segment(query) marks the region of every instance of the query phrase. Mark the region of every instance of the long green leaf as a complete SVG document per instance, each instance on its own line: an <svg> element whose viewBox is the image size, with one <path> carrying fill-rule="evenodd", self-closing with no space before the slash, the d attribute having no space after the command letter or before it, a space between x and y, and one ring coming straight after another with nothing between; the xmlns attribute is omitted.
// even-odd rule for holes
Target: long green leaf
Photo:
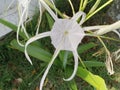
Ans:
<svg viewBox="0 0 120 90"><path fill-rule="evenodd" d="M46 12L45 13L45 14L47 18L47 20L50 28L51 30L54 23L54 21L52 17Z"/></svg>
<svg viewBox="0 0 120 90"><path fill-rule="evenodd" d="M107 90L107 89L104 79L103 80L100 76L92 74L92 73L87 70L82 68L83 67L78 67L77 76L79 76L80 77L91 85L97 89L95 90Z"/></svg>
<svg viewBox="0 0 120 90"><path fill-rule="evenodd" d="M78 52L79 54L83 53L88 50L98 45L94 44L96 43L91 42L86 44L85 44L78 47Z"/></svg>
<svg viewBox="0 0 120 90"><path fill-rule="evenodd" d="M86 67L98 67L105 66L105 63L97 61L83 61L83 63L84 63Z"/></svg>
<svg viewBox="0 0 120 90"><path fill-rule="evenodd" d="M77 85L75 81L75 80L73 80L69 82L70 86L70 90L79 90L77 89Z"/></svg>
<svg viewBox="0 0 120 90"><path fill-rule="evenodd" d="M34 57L45 62L49 62L51 59L52 55L48 52L37 46L31 45L29 45L27 51L28 49L28 53L29 55ZM14 48L20 51L24 52L24 47L22 47L19 45L18 44L16 40L13 40L11 43L11 44L13 47Z"/></svg>
<svg viewBox="0 0 120 90"><path fill-rule="evenodd" d="M0 23L6 26L16 32L17 32L17 26L13 24L12 23L7 21L3 19L0 19ZM27 39L26 35L22 32L18 33L21 34L19 35L25 39Z"/></svg>

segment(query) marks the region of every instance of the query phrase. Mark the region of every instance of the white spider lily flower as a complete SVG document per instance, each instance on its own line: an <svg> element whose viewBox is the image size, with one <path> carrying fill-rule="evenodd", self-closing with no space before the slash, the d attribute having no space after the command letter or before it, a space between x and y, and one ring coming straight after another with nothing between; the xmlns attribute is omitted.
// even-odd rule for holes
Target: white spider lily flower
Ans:
<svg viewBox="0 0 120 90"><path fill-rule="evenodd" d="M25 47L25 55L29 62L32 64L32 62L27 52L27 46L31 43L39 39L50 36L51 40L52 40L52 44L56 49L51 61L50 62L48 65L48 66L41 80L40 85L40 90L42 90L43 84L46 77L54 61L58 54L59 54L60 50L65 50L72 51L74 58L75 63L74 66L74 70L72 74L68 79L64 79L65 81L69 81L74 78L75 75L77 71L78 63L78 56L77 49L78 45L82 42L81 41L84 37L86 35L84 31L80 25L82 24L84 20L86 15L84 14L86 13L80 12L76 13L71 19L59 19L44 1L40 1L43 6L45 6L45 7L51 15L55 21L55 22L51 31L45 32L37 35L31 38L26 42ZM77 21L81 16L81 20L80 23L77 23Z"/></svg>
<svg viewBox="0 0 120 90"><path fill-rule="evenodd" d="M77 48L79 44L80 44L82 39L83 39L85 35L84 30L83 31L81 27L77 22L75 18L74 20L74 15L72 19L59 19L57 18L55 22L51 31L42 33L37 35L33 37L28 40L25 46L25 55L29 62L32 64L31 60L27 53L27 46L34 41L35 41L42 38L49 36L50 36L53 45L56 49L52 59L49 64L41 80L40 86L40 90L42 90L42 87L47 74L54 61L58 54L59 54L60 50L65 50L72 51L73 53L74 59L75 61L73 74L67 79L63 79L66 81L70 81L69 80L73 79L73 78L75 75L77 70L78 64L78 57Z"/></svg>

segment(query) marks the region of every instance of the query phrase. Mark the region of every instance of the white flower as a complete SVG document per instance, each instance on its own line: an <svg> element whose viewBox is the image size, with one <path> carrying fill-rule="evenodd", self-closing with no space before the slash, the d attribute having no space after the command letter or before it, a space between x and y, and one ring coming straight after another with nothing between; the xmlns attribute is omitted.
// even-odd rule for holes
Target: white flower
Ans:
<svg viewBox="0 0 120 90"><path fill-rule="evenodd" d="M59 54L60 50L65 50L72 51L74 57L74 61L75 61L73 74L67 79L63 79L66 81L70 81L69 80L73 79L73 78L75 75L77 70L78 64L78 57L77 48L79 44L80 44L82 39L83 39L86 34L85 34L83 29L80 25L82 24L84 20L86 15L84 14L86 13L80 12L76 13L71 19L61 19L57 18L57 17L54 13L47 5L44 1L40 0L41 4L46 8L51 15L55 21L55 22L51 31L45 32L37 35L31 38L26 42L25 47L25 54L30 63L32 64L31 60L27 53L27 46L31 43L39 39L50 36L53 45L56 49L51 61L50 62L41 80L40 85L40 90L42 90L43 84L47 74L48 74L48 72L54 61L58 54ZM77 21L81 16L81 20L80 23L77 23Z"/></svg>
<svg viewBox="0 0 120 90"><path fill-rule="evenodd" d="M61 50L67 50L72 51L76 50L79 44L85 35L84 31L76 21L72 19L68 20L70 19L59 19L56 21L55 22L52 29L50 37L51 37L52 43L53 44L55 48L59 48L59 46Z"/></svg>
<svg viewBox="0 0 120 90"><path fill-rule="evenodd" d="M34 41L45 37L50 36L50 37L52 41L53 46L57 49L56 50L51 61L50 62L43 76L40 84L40 88L41 88L40 90L42 90L42 89L43 84L46 76L50 68L58 54L59 54L60 50L68 50L73 52L74 60L75 60L74 71L70 78L66 79L63 80L68 81L72 79L75 75L77 70L78 64L78 56L77 49L78 45L82 42L81 41L85 35L84 31L81 27L76 21L75 19L74 21L74 17L71 19L56 19L56 20L51 31L39 34L35 36L28 40L25 46L25 54L30 63L32 64L31 60L28 55L26 50L28 45ZM83 12L78 12L81 13Z"/></svg>

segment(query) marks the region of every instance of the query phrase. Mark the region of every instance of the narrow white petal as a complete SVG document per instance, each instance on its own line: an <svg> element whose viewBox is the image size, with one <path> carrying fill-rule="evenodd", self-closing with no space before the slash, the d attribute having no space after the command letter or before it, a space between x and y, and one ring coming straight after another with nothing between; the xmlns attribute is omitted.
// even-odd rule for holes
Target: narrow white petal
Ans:
<svg viewBox="0 0 120 90"><path fill-rule="evenodd" d="M115 56L115 61L119 59L120 59L120 54L119 56L120 50L119 48L118 50L113 53L114 58Z"/></svg>
<svg viewBox="0 0 120 90"><path fill-rule="evenodd" d="M106 67L107 69L109 74L111 75L114 74L114 70L112 60L110 55L109 54L106 58L106 63L105 61Z"/></svg>
<svg viewBox="0 0 120 90"><path fill-rule="evenodd" d="M113 32L117 34L120 39L120 32L116 30L113 30Z"/></svg>
<svg viewBox="0 0 120 90"><path fill-rule="evenodd" d="M76 22L81 16L81 19L79 23L81 26L84 22L86 17L86 14L84 12L80 11L76 13L71 19L75 20Z"/></svg>
<svg viewBox="0 0 120 90"><path fill-rule="evenodd" d="M119 48L118 50L113 53L114 58L115 56L115 61L119 59L120 59L120 54L119 56L120 50Z"/></svg>
<svg viewBox="0 0 120 90"><path fill-rule="evenodd" d="M48 65L47 69L45 71L40 83L40 89L38 90L42 90L43 85L46 77L54 61L58 54L59 54L60 50L61 49L56 49L56 51L55 51L53 56L52 59Z"/></svg>
<svg viewBox="0 0 120 90"><path fill-rule="evenodd" d="M29 38L25 28L23 24L24 20L23 20L25 12L26 14L26 9L24 9L24 10L20 18L20 19L17 30L17 34L16 38L17 36L17 41L20 46L24 46L24 45L20 43L19 38L20 27L22 24L22 28L24 31L26 36Z"/></svg>
<svg viewBox="0 0 120 90"><path fill-rule="evenodd" d="M42 7L40 2L38 2L39 4L39 10L40 14L38 24L37 26L36 35L39 33L39 29L42 17L42 15L43 11L42 13Z"/></svg>
<svg viewBox="0 0 120 90"><path fill-rule="evenodd" d="M109 32L120 28L120 20L104 28L102 28L99 30L95 32L95 34L100 35L101 35L105 34Z"/></svg>
<svg viewBox="0 0 120 90"><path fill-rule="evenodd" d="M84 31L95 30L97 30L108 26L110 25L104 25L100 26L91 26L83 27Z"/></svg>
<svg viewBox="0 0 120 90"><path fill-rule="evenodd" d="M68 0L69 3L71 7L73 15L75 14L74 6L73 5L71 1L72 0Z"/></svg>
<svg viewBox="0 0 120 90"><path fill-rule="evenodd" d="M26 57L28 61L32 64L32 62L27 52L27 48L29 44L39 39L46 37L50 35L50 32L44 32L46 33L42 33L35 36L31 38L26 42L25 47L25 51L24 52Z"/></svg>
<svg viewBox="0 0 120 90"><path fill-rule="evenodd" d="M115 52L116 54L120 53L120 49L119 49Z"/></svg>
<svg viewBox="0 0 120 90"><path fill-rule="evenodd" d="M78 66L78 55L76 51L73 51L74 59L75 63L74 66L74 70L72 74L68 79L64 79L65 81L69 81L73 79L76 74Z"/></svg>
<svg viewBox="0 0 120 90"><path fill-rule="evenodd" d="M119 58L120 60L120 55L117 55L115 59L116 62Z"/></svg>
<svg viewBox="0 0 120 90"><path fill-rule="evenodd" d="M46 9L48 11L55 21L58 19L54 12L50 9L50 7L43 1L45 0L39 0Z"/></svg>
<svg viewBox="0 0 120 90"><path fill-rule="evenodd" d="M23 47L25 46L21 43L20 44L19 35L20 29L18 29L17 32L16 36L18 44ZM19 27L18 26L18 28L19 28Z"/></svg>

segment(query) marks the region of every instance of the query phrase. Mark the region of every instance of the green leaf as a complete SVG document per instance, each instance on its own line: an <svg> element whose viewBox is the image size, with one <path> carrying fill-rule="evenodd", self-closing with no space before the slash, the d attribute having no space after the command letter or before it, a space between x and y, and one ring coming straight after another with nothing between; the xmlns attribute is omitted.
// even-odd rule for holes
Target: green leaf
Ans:
<svg viewBox="0 0 120 90"><path fill-rule="evenodd" d="M80 45L78 48L78 52L79 54L83 53L88 50L98 45L94 44L96 43L91 42L83 45Z"/></svg>
<svg viewBox="0 0 120 90"><path fill-rule="evenodd" d="M50 29L52 29L53 23L54 25L54 21L53 18L50 16L51 15L46 12L45 14L47 18Z"/></svg>
<svg viewBox="0 0 120 90"><path fill-rule="evenodd" d="M59 54L59 58L63 65L62 65L65 70L67 63L68 59L69 51L61 51Z"/></svg>
<svg viewBox="0 0 120 90"><path fill-rule="evenodd" d="M0 23L6 26L16 32L17 32L17 26L3 19L0 19ZM27 39L26 35L22 32L19 33L20 35L21 36L25 39Z"/></svg>
<svg viewBox="0 0 120 90"><path fill-rule="evenodd" d="M70 90L78 90L77 87L77 85L75 81L76 80L72 80L69 82L70 86Z"/></svg>
<svg viewBox="0 0 120 90"><path fill-rule="evenodd" d="M86 67L98 67L105 66L105 63L97 61L83 61L83 63L84 63Z"/></svg>
<svg viewBox="0 0 120 90"><path fill-rule="evenodd" d="M29 55L34 57L40 60L45 62L49 62L51 59L52 55L47 51L46 51L43 49L37 46L35 46L31 44L32 45L29 45L27 50ZM11 43L11 44L13 47L14 48L20 51L24 52L24 47L22 47L19 45L18 44L16 40L13 40Z"/></svg>
<svg viewBox="0 0 120 90"><path fill-rule="evenodd" d="M92 73L87 70L82 68L82 67L79 66L78 68L77 75L78 76L80 77L91 85L95 88L97 89L95 90L107 90L107 89L104 79L103 80L100 76L92 74Z"/></svg>
<svg viewBox="0 0 120 90"><path fill-rule="evenodd" d="M0 19L0 23L14 30L15 32L17 30L17 26L3 19Z"/></svg>

